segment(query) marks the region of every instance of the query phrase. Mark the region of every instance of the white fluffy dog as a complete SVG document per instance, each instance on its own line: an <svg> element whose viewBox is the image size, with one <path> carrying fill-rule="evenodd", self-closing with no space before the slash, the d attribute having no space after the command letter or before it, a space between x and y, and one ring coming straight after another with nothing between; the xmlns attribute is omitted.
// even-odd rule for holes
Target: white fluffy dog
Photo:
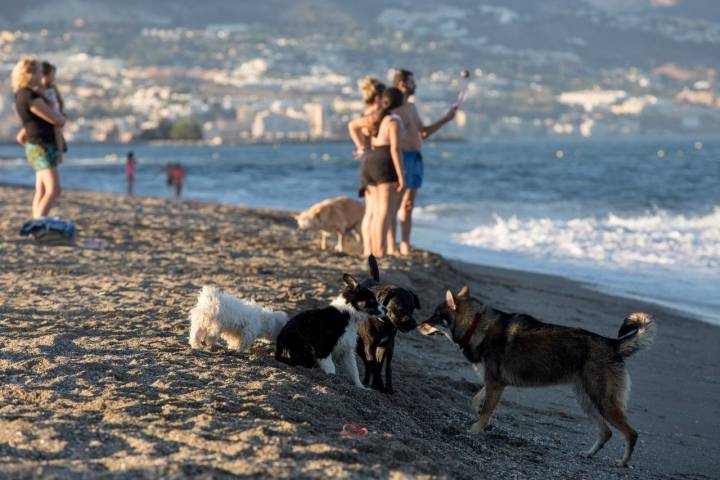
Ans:
<svg viewBox="0 0 720 480"><path fill-rule="evenodd" d="M262 306L251 300L243 300L221 292L218 288L210 286L204 286L199 294L197 303L190 313L190 328L189 343L193 349L200 348L204 345L213 348L221 337L230 349L245 350L259 337L275 340L288 319L287 313L280 311L275 311Z"/></svg>

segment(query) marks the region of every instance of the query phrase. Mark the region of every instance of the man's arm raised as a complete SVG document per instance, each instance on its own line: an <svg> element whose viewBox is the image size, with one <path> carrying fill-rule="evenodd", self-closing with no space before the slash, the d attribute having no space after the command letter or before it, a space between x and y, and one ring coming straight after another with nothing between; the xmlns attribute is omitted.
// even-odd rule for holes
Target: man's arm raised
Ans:
<svg viewBox="0 0 720 480"><path fill-rule="evenodd" d="M418 124L422 126L420 131L422 139L426 139L436 132L441 128L447 123L453 120L455 116L457 111L457 107L453 106L448 111L441 119L436 122L432 124L427 126L423 125L416 108L414 110L414 114L417 116Z"/></svg>

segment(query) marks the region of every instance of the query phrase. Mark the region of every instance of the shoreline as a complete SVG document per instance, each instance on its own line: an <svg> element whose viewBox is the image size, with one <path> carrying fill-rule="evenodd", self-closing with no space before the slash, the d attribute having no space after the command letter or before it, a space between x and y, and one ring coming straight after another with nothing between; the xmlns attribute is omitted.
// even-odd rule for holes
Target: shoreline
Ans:
<svg viewBox="0 0 720 480"><path fill-rule="evenodd" d="M625 141L685 141L692 142L700 140L714 140L720 138L720 134L711 132L693 134L691 133L671 134L664 135L659 133L653 134L625 135L619 137L611 135L607 136L598 135L593 137L571 136L560 136L494 137L490 136L469 138L463 137L446 137L440 136L429 141L433 143L475 143L480 144L518 142L533 142L565 144L579 144L589 141L598 140L619 139ZM139 141L127 143L115 142L73 142L72 145L87 146L101 146L122 148L163 146L176 147L232 147L262 145L314 145L347 143L348 139L343 137L312 140L274 140L224 143L216 144L209 140L205 141ZM13 138L0 142L0 147L19 147ZM0 157L0 162L5 158Z"/></svg>
<svg viewBox="0 0 720 480"><path fill-rule="evenodd" d="M623 291L612 287L586 281L561 274L530 269L525 269L521 267L507 268L489 263L477 263L461 258L446 256L449 262L465 263L471 266L505 269L514 272L558 277L576 283L599 293L658 306L673 312L677 315L686 317L690 320L697 321L720 328L720 313L715 316L705 311L711 307L695 309L691 306ZM133 195L133 198L150 198L160 200L197 202L205 204L215 204L230 207L247 208L263 210L271 210L284 213L292 211L288 209L275 209L271 207L263 207L220 203L187 198L175 199L170 199L162 197ZM124 193L107 192L85 189L72 189L68 191L80 191L111 195L125 196ZM25 188L34 188L29 185L14 184L0 181L0 187ZM434 254L445 257L444 253L436 253L429 249Z"/></svg>
<svg viewBox="0 0 720 480"><path fill-rule="evenodd" d="M215 143L211 140L193 141L156 140L144 141L136 141L127 143L115 142L73 142L72 145L97 147L98 146L114 147L126 149L136 147L212 147L216 148L249 146L264 145L276 145L280 146L295 145L347 144L348 139L344 137L326 138L309 140L297 139L245 141L241 142ZM446 137L440 136L432 141L438 143L467 143L468 139L461 137ZM8 140L9 141L0 141L0 147L11 147L18 146L16 142ZM0 157L0 162L5 158ZM483 139L486 141L492 139Z"/></svg>
<svg viewBox="0 0 720 480"><path fill-rule="evenodd" d="M713 315L700 308L694 308L690 305L682 304L624 291L618 288L614 289L611 287L574 278L560 274L520 268L506 268L490 264L476 263L448 258L449 263L466 264L470 267L480 267L484 269L514 272L520 274L536 275L542 278L556 278L573 283L578 286L596 293L649 305L671 312L676 316L685 318L689 321L698 322L720 329L720 314Z"/></svg>
<svg viewBox="0 0 720 480"><path fill-rule="evenodd" d="M412 287L422 299L418 320L428 317L448 286L456 290L468 282L474 295L505 311L525 312L548 322L583 328L613 338L625 314L646 309L658 320L659 335L652 349L627 362L634 383L628 414L641 437L629 471L612 466L622 449L618 433L594 459L580 459L575 452L589 447L596 434L566 387L507 389L489 431L480 436L467 433L473 417L468 405L479 383L471 367L445 338L400 334L393 362L396 394L391 396L356 389L341 370L333 377L314 369L288 368L272 359L272 345L258 343L247 352L191 351L187 344L187 315L202 284L213 283L230 293L290 312L326 304L336 293L342 272L365 275L365 263L357 257L317 250L317 235L297 231L289 212L67 189L54 213L78 222L80 241L101 238L107 247L99 251L72 246L44 247L16 236L31 196L31 188L0 186L0 287L6 295L0 305L0 372L5 378L0 395L0 472L8 476L51 476L57 478L110 475L191 477L244 475L265 478L346 476L350 478L512 478L712 478L720 467L720 424L719 329L653 305L600 293L561 277L453 262L426 251L407 258L380 259L382 280ZM339 431L347 420L366 427L370 433L359 439L342 438Z"/></svg>

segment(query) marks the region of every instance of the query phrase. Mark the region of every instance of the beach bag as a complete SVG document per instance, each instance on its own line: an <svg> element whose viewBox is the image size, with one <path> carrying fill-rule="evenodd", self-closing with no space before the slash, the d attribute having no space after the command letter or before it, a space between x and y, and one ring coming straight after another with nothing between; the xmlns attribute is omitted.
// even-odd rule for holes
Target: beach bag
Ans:
<svg viewBox="0 0 720 480"><path fill-rule="evenodd" d="M57 217L45 218L31 220L23 224L19 232L21 236L28 236L40 242L47 243L71 243L75 240L76 234L76 227L74 222L63 220Z"/></svg>

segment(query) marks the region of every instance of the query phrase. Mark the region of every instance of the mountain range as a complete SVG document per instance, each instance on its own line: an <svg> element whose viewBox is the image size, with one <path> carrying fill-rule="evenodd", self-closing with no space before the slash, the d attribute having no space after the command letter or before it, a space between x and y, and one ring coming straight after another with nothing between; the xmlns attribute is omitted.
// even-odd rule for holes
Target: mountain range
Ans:
<svg viewBox="0 0 720 480"><path fill-rule="evenodd" d="M416 53L422 53L423 46L439 42L455 51L456 60L467 62L482 57L483 62L507 61L510 57L521 69L523 64L553 68L555 64L572 63L590 69L636 66L643 68L653 68L666 63L674 63L687 67L701 66L717 67L720 42L720 2L715 0L497 0L493 3L464 0L446 0L439 4L431 0L387 2L380 0L351 1L329 0L265 0L261 2L218 0L191 1L187 0L126 0L121 3L113 0L26 0L22 2L2 0L0 14L0 28L12 29L71 26L78 16L89 25L102 25L206 28L210 25L241 24L273 36L285 35L299 37L324 33L330 40L350 33L359 38L411 40Z"/></svg>

